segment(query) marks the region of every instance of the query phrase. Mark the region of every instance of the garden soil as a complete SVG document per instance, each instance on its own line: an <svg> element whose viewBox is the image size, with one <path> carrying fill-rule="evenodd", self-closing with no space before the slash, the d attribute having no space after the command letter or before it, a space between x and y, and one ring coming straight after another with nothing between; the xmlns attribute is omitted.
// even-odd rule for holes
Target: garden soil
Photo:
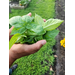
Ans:
<svg viewBox="0 0 75 75"><path fill-rule="evenodd" d="M64 22L57 28L61 31L60 32L56 38L57 41L56 46L56 55L57 55L55 67L55 75L65 75L65 48L63 48L60 44L60 42L63 38L64 40L65 35L65 0L56 0L55 11L56 9L56 17L55 18L59 19L64 20Z"/></svg>

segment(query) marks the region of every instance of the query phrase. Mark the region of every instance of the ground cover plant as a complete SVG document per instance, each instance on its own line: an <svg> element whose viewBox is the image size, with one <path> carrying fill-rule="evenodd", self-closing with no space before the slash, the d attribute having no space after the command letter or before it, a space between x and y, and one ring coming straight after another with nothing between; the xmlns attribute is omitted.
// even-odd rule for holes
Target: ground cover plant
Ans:
<svg viewBox="0 0 75 75"><path fill-rule="evenodd" d="M51 43L47 42L46 45L43 46L38 52L28 56L26 56L16 60L17 61L13 62L18 64L18 68L11 74L14 75L43 75L48 74L53 75L52 72L53 74L52 70L51 72L49 68L51 68L49 67L54 65L54 60L55 62L54 58L55 60L53 53L55 52L53 51L52 50L53 44L54 46L56 41L54 40L52 41L49 42Z"/></svg>
<svg viewBox="0 0 75 75"><path fill-rule="evenodd" d="M9 13L9 18L13 17L14 16L19 16L17 15L21 16L29 13L30 11L34 17L35 13L39 14L37 15L42 15L40 16L46 19L52 18L55 17L55 9L54 11L55 5L55 0L31 0L31 1L28 6L28 8L19 10L20 9L11 9L12 13Z"/></svg>

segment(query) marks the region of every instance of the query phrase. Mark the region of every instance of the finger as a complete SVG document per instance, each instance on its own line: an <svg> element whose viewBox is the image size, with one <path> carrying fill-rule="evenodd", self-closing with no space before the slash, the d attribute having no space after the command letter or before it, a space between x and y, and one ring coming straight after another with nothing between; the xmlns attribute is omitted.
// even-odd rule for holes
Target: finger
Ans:
<svg viewBox="0 0 75 75"><path fill-rule="evenodd" d="M9 41L11 39L12 35L10 35L12 30L14 27L13 25L9 30Z"/></svg>
<svg viewBox="0 0 75 75"><path fill-rule="evenodd" d="M14 27L13 25L9 30L10 33Z"/></svg>
<svg viewBox="0 0 75 75"><path fill-rule="evenodd" d="M36 52L45 44L46 44L46 40L41 40L31 45L24 45L23 47L26 53L27 52L28 54L32 54Z"/></svg>
<svg viewBox="0 0 75 75"><path fill-rule="evenodd" d="M33 15L31 13L31 12L26 15L30 16Z"/></svg>
<svg viewBox="0 0 75 75"><path fill-rule="evenodd" d="M44 22L46 22L46 19L43 19Z"/></svg>

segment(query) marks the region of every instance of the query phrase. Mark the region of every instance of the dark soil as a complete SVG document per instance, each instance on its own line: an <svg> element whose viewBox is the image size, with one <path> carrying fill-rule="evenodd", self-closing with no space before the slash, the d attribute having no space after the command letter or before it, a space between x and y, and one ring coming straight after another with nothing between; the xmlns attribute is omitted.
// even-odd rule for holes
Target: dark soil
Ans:
<svg viewBox="0 0 75 75"><path fill-rule="evenodd" d="M56 0L56 7L55 5L56 11L56 17L55 18L59 19L64 20L64 22L57 28L61 31L60 32L56 39L57 39L57 40L56 49L57 47L56 51L56 55L57 55L55 69L56 69L55 74L56 75L65 75L65 48L63 48L60 44L60 42L65 36L65 0Z"/></svg>

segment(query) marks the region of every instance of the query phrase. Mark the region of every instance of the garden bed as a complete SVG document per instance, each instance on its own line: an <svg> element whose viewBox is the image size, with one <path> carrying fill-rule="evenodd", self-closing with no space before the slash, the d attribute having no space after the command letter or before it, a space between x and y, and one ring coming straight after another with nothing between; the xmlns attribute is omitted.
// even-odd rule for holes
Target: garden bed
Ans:
<svg viewBox="0 0 75 75"><path fill-rule="evenodd" d="M56 68L55 73L57 75L65 75L65 48L64 48L60 45L60 41L65 37L65 0L56 0L56 7L55 5L56 9L56 18L64 20L64 21L58 28L60 31L59 35L57 37L56 52L57 58L56 59L55 70Z"/></svg>

